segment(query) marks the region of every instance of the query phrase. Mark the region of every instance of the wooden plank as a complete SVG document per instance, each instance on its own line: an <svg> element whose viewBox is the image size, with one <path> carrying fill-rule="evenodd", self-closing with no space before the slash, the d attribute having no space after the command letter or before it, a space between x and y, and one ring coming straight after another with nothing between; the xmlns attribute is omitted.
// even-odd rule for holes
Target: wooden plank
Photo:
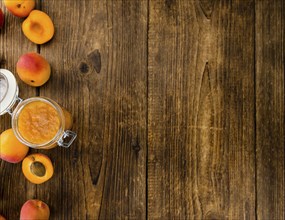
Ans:
<svg viewBox="0 0 285 220"><path fill-rule="evenodd" d="M133 1L94 1L73 1L69 2L65 1L50 0L42 2L42 9L48 13L55 22L56 32L54 39L49 43L41 47L41 53L50 60L52 68L52 76L48 84L40 89L40 95L48 96L55 100L73 113L75 121L74 129L78 134L77 141L68 149L57 148L47 152L55 165L55 175L48 183L38 188L38 196L44 199L52 208L51 219L110 219L121 218L144 219L146 214L146 110L147 42L147 2L139 0Z"/></svg>
<svg viewBox="0 0 285 220"><path fill-rule="evenodd" d="M284 219L285 215L284 204L284 150L284 128L285 124L284 117L284 29L284 3L280 0L274 1L256 1L256 141L257 163L257 215L258 219Z"/></svg>
<svg viewBox="0 0 285 220"><path fill-rule="evenodd" d="M0 68L8 69L14 74L17 80L19 88L19 96L24 99L31 97L36 96L36 89L25 84L21 81L16 73L16 63L21 55L28 52L37 51L37 46L28 40L23 34L21 28L22 19L14 16L6 9L2 0L0 3L0 8L5 12L5 24L4 29L0 30ZM8 219L19 219L20 215L20 210L25 201L33 196L36 190L36 186L28 182L22 173L21 163L15 164L11 164L1 160L0 163L0 214L4 215ZM9 114L0 117L0 133L7 129L11 128L11 118ZM33 150L29 151L33 153Z"/></svg>
<svg viewBox="0 0 285 220"><path fill-rule="evenodd" d="M149 141L148 170L148 218L153 219L230 219L255 218L255 170L254 131L254 8L254 1L215 1L172 1L150 1L149 42L149 56L148 137Z"/></svg>
<svg viewBox="0 0 285 220"><path fill-rule="evenodd" d="M228 60L229 64L229 68L226 73L227 79L225 94L228 98L225 107L228 111L227 122L227 128L230 132L227 134L229 151L229 181L230 185L229 192L230 204L229 215L229 219L254 219L256 216L255 204L256 200L255 175L255 115L254 70L254 43L255 39L254 26L255 19L254 14L254 0L249 1L232 1L231 6L230 35L228 56L224 58Z"/></svg>

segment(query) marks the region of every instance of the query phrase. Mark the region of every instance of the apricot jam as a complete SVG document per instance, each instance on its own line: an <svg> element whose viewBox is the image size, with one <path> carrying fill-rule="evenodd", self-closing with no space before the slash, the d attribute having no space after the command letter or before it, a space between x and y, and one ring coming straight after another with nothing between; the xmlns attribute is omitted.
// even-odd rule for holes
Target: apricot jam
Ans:
<svg viewBox="0 0 285 220"><path fill-rule="evenodd" d="M61 124L60 117L57 110L51 105L45 102L41 101L35 101L29 103L23 107L18 117L18 130L21 136L27 141L34 144L43 144L48 142L52 140L56 135L60 128Z"/></svg>

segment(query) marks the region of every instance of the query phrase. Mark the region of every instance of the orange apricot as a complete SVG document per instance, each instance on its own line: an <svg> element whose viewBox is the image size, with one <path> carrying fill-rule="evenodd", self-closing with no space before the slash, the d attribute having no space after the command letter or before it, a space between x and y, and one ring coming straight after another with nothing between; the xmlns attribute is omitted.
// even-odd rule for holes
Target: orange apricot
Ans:
<svg viewBox="0 0 285 220"><path fill-rule="evenodd" d="M28 152L29 148L25 145L20 142L16 137L12 129L9 129L5 131L0 135L0 158L5 161L12 163L17 163L23 160L26 155Z"/></svg>
<svg viewBox="0 0 285 220"><path fill-rule="evenodd" d="M54 170L51 160L45 155L40 153L37 153L29 155L23 160L22 165L22 171L25 177L31 182L35 184L40 184L45 182L51 178L53 176Z"/></svg>
<svg viewBox="0 0 285 220"><path fill-rule="evenodd" d="M62 109L62 110L64 114L65 120L65 130L70 130L72 128L73 124L73 119L71 113L67 111L63 106Z"/></svg>
<svg viewBox="0 0 285 220"><path fill-rule="evenodd" d="M45 13L41 11L37 10L33 10L29 15L24 21L22 24L22 30L25 36L31 41L37 44L43 44L49 41L53 37L54 33L54 26L52 21L50 17Z"/></svg>
<svg viewBox="0 0 285 220"><path fill-rule="evenodd" d="M4 218L1 214L0 216L0 220L6 220L6 218Z"/></svg>
<svg viewBox="0 0 285 220"><path fill-rule="evenodd" d="M50 77L51 73L51 69L50 65L46 59L42 56L39 54L34 52L30 52L30 53L23 54L19 59L16 65L16 70L21 80L25 82L27 84L31 86L35 86L36 87L41 86L47 82Z"/></svg>
<svg viewBox="0 0 285 220"><path fill-rule="evenodd" d="M14 15L18 17L27 17L34 8L35 6L35 0L4 0L4 4L9 11Z"/></svg>
<svg viewBox="0 0 285 220"><path fill-rule="evenodd" d="M3 11L1 9L0 7L0 31L1 29L4 25L5 17Z"/></svg>
<svg viewBox="0 0 285 220"><path fill-rule="evenodd" d="M24 203L21 209L20 216L20 220L48 220L50 216L50 210L48 205L44 202L40 200L36 199L30 199Z"/></svg>

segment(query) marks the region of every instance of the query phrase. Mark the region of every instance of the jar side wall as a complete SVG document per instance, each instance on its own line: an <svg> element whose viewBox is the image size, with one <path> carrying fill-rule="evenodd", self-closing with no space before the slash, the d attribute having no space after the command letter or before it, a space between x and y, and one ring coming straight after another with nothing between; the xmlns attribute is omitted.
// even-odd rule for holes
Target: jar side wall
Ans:
<svg viewBox="0 0 285 220"><path fill-rule="evenodd" d="M60 106L57 103L50 99L43 97L34 97L25 100L17 106L12 115L12 127L15 134L18 139L24 144L30 147L40 149L48 149L52 148L56 146L58 141L64 132L64 128L65 122L64 115L62 111ZM46 103L50 105L57 111L60 121L60 125L59 129L57 133L52 139L47 142L40 144L35 144L28 141L24 138L22 136L20 132L19 131L18 122L19 116L21 112L29 103L35 102L37 101L41 101Z"/></svg>

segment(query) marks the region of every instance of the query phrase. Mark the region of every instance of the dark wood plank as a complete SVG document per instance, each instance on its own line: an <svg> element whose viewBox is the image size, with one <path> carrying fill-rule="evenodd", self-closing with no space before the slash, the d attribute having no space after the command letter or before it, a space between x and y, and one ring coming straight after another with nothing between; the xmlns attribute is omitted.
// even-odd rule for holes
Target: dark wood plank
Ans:
<svg viewBox="0 0 285 220"><path fill-rule="evenodd" d="M38 196L44 199L51 207L52 212L51 219L110 219L121 218L144 219L146 214L146 114L147 38L147 1L100 1L63 1L51 0L42 2L42 9L48 13L55 22L56 32L54 39L49 43L41 47L41 53L50 60L52 68L52 76L50 80L40 91L40 95L48 96L55 100L73 113L75 121L74 129L78 134L77 141L68 149L57 148L46 152L55 163L55 176L46 184L38 188Z"/></svg>
<svg viewBox="0 0 285 220"><path fill-rule="evenodd" d="M155 219L255 219L255 182L254 117L254 1L169 1L150 1L149 44L149 57L148 136L149 140L148 171L148 218Z"/></svg>
<svg viewBox="0 0 285 220"><path fill-rule="evenodd" d="M78 139L70 149L56 149L40 152L49 155L55 166L55 174L51 180L39 186L29 183L22 174L20 164L10 164L0 161L0 213L10 219L18 219L21 206L27 199L37 198L49 203L52 219L112 219L119 218L142 219L146 218L157 219L284 219L284 209L284 5L281 0L271 1L246 1L207 0L193 1L178 0L132 1L59 1L42 1L42 9L48 13L55 22L56 34L53 40L40 48L40 53L50 61L53 73L49 82L40 89L40 94L52 98L72 112L75 120L74 130L78 133ZM0 32L0 67L9 69L15 73L15 67L18 57L24 53L37 50L36 46L27 40L21 32L21 20L7 13L6 28ZM36 95L36 90L23 84L17 77L20 88L20 97L27 98ZM0 132L11 127L9 114L0 118ZM148 166L148 181L146 182L146 162ZM147 23L150 30L147 35ZM147 162L147 144L149 153ZM0 8L5 8L0 1ZM147 78L147 62L149 74Z"/></svg>
<svg viewBox="0 0 285 220"><path fill-rule="evenodd" d="M19 78L16 72L16 63L21 55L28 52L37 51L37 46L29 41L23 34L21 28L22 19L16 17L7 11L2 1L0 1L0 8L5 12L5 24L4 29L0 30L0 68L8 69L14 74L17 80L19 88L19 96L25 99L31 97L36 96L36 89L24 84ZM22 173L21 163L15 164L11 164L1 160L0 163L0 214L4 215L8 219L19 219L21 206L23 205L26 200L32 198L36 190L36 186L28 182ZM11 118L9 114L0 117L0 133L7 129L11 128Z"/></svg>
<svg viewBox="0 0 285 220"><path fill-rule="evenodd" d="M284 192L284 139L284 128L285 124L284 117L284 25L284 2L280 0L274 1L256 1L256 141L257 163L257 215L258 219L284 219L285 215Z"/></svg>
<svg viewBox="0 0 285 220"><path fill-rule="evenodd" d="M229 132L227 135L229 151L228 159L229 161L229 199L230 204L229 215L229 219L255 219L256 215L255 204L256 200L255 175L255 112L254 73L254 49L255 39L254 24L255 20L254 11L254 0L248 1L232 1L231 6L230 36L229 41L228 55L223 59L227 59L229 63L229 68L226 72L226 85L225 96L227 96L227 103L224 110L229 112L226 121Z"/></svg>

